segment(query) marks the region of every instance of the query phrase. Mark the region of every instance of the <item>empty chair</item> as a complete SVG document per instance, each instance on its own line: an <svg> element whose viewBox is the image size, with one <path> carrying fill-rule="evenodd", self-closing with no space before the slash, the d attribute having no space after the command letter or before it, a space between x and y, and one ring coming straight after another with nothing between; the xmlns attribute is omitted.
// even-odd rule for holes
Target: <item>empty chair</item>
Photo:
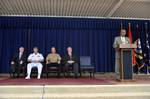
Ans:
<svg viewBox="0 0 150 99"><path fill-rule="evenodd" d="M92 64L91 59L91 57L89 56L81 56L80 59L80 75L81 77L83 72L87 72L90 73L90 77L92 77L93 76L94 78L95 68L94 64Z"/></svg>

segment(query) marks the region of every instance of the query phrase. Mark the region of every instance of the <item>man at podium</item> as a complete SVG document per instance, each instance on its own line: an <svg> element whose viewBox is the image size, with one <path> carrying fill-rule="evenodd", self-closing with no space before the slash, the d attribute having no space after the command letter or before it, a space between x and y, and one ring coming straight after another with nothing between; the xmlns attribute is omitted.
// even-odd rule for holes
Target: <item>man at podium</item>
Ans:
<svg viewBox="0 0 150 99"><path fill-rule="evenodd" d="M115 54L115 67L116 79L120 79L120 52L119 45L122 44L129 44L130 42L129 38L125 36L126 34L126 30L125 29L121 29L120 34L120 36L115 37L113 45L114 48L116 53Z"/></svg>

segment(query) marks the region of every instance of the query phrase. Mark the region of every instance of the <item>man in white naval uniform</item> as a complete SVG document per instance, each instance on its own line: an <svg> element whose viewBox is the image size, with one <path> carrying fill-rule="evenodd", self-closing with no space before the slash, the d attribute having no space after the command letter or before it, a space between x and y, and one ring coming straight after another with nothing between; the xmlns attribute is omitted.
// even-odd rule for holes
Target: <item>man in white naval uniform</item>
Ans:
<svg viewBox="0 0 150 99"><path fill-rule="evenodd" d="M113 45L114 48L116 53L115 54L115 67L116 79L120 79L120 60L121 62L120 57L120 52L119 45L122 44L129 44L130 42L129 38L124 36L126 35L126 30L124 29L122 29L120 33L120 36L116 37L115 37Z"/></svg>
<svg viewBox="0 0 150 99"><path fill-rule="evenodd" d="M31 63L28 63L27 68L27 77L24 79L30 79L31 70L34 66L35 67L38 69L38 75L37 79L40 79L43 66L43 65L40 63L44 61L44 59L43 55L38 52L38 48L36 47L33 48L33 53L29 55L28 59L29 60L27 61Z"/></svg>

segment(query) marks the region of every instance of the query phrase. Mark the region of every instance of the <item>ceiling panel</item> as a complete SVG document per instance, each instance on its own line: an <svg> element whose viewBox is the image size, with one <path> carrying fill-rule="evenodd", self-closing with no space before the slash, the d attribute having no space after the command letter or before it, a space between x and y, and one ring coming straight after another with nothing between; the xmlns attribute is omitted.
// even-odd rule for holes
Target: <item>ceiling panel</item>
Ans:
<svg viewBox="0 0 150 99"><path fill-rule="evenodd" d="M150 18L150 12L148 11L150 8L150 0L0 0L0 15L4 16L8 16L25 15L29 16L33 15L38 16L64 16L83 17L115 17L134 18Z"/></svg>
<svg viewBox="0 0 150 99"><path fill-rule="evenodd" d="M123 17L138 18L150 18L150 10L149 12L150 8L150 1L149 3L150 0L148 1L141 1L143 0L140 1L136 0L138 1L134 0L124 0L124 2L122 4L115 12L112 16L115 17Z"/></svg>

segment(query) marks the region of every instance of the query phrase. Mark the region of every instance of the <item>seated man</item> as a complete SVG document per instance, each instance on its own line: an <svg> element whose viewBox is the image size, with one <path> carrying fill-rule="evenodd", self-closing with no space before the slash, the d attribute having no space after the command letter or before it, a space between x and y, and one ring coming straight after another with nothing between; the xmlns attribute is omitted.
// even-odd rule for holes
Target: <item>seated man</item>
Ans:
<svg viewBox="0 0 150 99"><path fill-rule="evenodd" d="M16 53L13 58L11 62L11 72L13 73L13 77L15 77L15 73L17 73L17 77L19 77L21 69L25 68L26 64L26 56L24 50L23 46L22 48L21 46L19 49L19 52ZM22 72L25 73L25 71ZM24 75L25 75L25 74L24 73Z"/></svg>
<svg viewBox="0 0 150 99"><path fill-rule="evenodd" d="M73 48L69 47L67 49L67 54L64 58L65 72L66 70L67 76L69 76L69 72L70 66L73 66L73 69L75 76L76 79L78 76L79 68L76 56L72 53L72 49Z"/></svg>
<svg viewBox="0 0 150 99"><path fill-rule="evenodd" d="M43 55L38 52L38 48L36 47L33 48L33 53L29 55L28 59L29 60L27 61L31 63L28 63L27 68L27 77L24 79L30 79L31 70L34 66L35 67L38 69L38 75L37 79L40 79L43 66L43 65L40 63L44 61L44 59Z"/></svg>
<svg viewBox="0 0 150 99"><path fill-rule="evenodd" d="M58 67L59 71L58 70L59 73L58 74L60 74L60 67L59 67L61 59L60 55L56 53L56 51L55 47L52 47L51 49L51 53L47 55L46 60L47 67ZM48 74L48 71L47 72ZM58 76L59 76L60 75L58 75Z"/></svg>

